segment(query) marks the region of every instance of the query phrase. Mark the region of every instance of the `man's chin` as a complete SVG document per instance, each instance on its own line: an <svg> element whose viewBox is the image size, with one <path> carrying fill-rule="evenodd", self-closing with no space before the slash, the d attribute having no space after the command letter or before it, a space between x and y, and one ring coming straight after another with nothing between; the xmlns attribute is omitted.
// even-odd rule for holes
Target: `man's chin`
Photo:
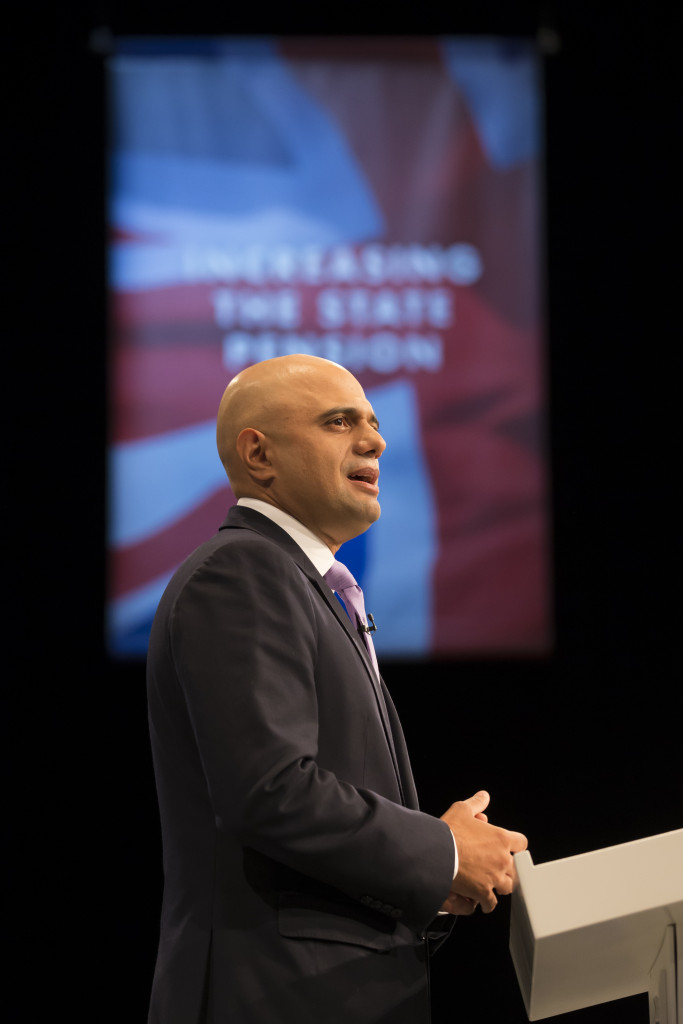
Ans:
<svg viewBox="0 0 683 1024"><path fill-rule="evenodd" d="M358 511L359 517L366 522L366 529L380 518L381 508L377 498L372 498L363 502Z"/></svg>
<svg viewBox="0 0 683 1024"><path fill-rule="evenodd" d="M368 529L380 518L381 510L379 503L376 499L371 502L363 503L363 506L357 510L357 514L354 516L353 523L348 524L358 530L353 536L359 535Z"/></svg>

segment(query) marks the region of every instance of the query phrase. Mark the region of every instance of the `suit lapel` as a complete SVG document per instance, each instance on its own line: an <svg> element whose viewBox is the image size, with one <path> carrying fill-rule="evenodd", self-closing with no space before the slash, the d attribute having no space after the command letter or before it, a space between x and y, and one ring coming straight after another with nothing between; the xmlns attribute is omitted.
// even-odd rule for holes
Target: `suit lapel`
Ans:
<svg viewBox="0 0 683 1024"><path fill-rule="evenodd" d="M365 668L374 692L377 707L391 754L402 799L405 804L401 774L395 747L393 734L385 700L382 691L381 683L376 674L367 650L357 631L353 629L350 619L337 600L327 584L313 568L313 574L309 572L298 562L300 567L316 590L321 596L344 630L352 643Z"/></svg>
<svg viewBox="0 0 683 1024"><path fill-rule="evenodd" d="M381 681L377 678L368 652L360 636L353 628L349 618L325 581L296 542L280 527L266 516L252 509L234 505L230 510L228 516L220 528L242 528L254 530L269 538L287 551L333 614L353 645L366 671L374 693L377 707L391 755L402 800L406 803L400 767L395 746L392 725L382 691Z"/></svg>

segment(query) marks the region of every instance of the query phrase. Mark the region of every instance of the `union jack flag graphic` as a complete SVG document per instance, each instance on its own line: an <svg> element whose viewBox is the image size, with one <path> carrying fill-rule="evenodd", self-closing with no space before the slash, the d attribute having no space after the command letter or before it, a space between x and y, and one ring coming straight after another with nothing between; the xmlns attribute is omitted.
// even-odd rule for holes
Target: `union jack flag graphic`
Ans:
<svg viewBox="0 0 683 1024"><path fill-rule="evenodd" d="M143 655L157 602L172 572L191 550L217 530L234 498L215 450L215 414L225 385L244 365L287 352L312 352L346 365L361 382L380 420L387 447L381 466L381 520L339 554L359 581L379 625L374 644L384 657L544 653L552 643L540 281L540 90L536 53L529 43L491 39L378 40L214 39L121 41L109 64L111 104L109 280L111 303L108 644L115 655Z"/></svg>

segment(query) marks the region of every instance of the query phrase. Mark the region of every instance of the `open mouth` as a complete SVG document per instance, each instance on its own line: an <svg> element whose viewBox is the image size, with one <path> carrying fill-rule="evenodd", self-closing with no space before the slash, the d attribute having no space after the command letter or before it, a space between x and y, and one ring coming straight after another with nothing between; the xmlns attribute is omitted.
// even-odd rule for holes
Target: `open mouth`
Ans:
<svg viewBox="0 0 683 1024"><path fill-rule="evenodd" d="M348 479L354 483L360 485L365 489L374 494L377 494L379 490L377 483L379 476L379 470L372 467L361 467L348 475Z"/></svg>

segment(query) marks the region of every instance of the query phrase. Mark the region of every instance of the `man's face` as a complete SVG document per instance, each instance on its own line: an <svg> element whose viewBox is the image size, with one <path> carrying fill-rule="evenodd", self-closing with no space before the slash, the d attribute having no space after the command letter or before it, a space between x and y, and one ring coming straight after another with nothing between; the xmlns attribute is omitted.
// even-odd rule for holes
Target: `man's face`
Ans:
<svg viewBox="0 0 683 1024"><path fill-rule="evenodd" d="M378 430L378 423L360 385L350 373L333 363L292 375L291 386L285 390L267 434L267 447L274 475L268 490L269 500L305 524L334 551L347 540L365 531L380 515L378 479L378 460L386 446Z"/></svg>

